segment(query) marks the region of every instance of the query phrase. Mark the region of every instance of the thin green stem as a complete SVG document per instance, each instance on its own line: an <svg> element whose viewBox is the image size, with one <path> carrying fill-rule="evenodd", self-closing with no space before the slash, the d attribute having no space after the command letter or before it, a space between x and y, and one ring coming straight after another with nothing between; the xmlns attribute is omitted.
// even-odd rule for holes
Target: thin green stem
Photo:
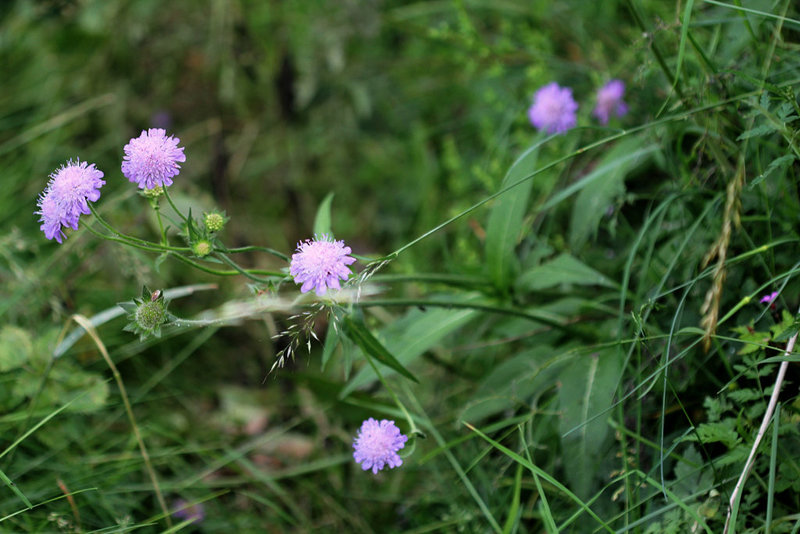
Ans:
<svg viewBox="0 0 800 534"><path fill-rule="evenodd" d="M164 250L159 246L154 245L148 246L133 242L128 241L122 238L105 235L92 228L90 224L85 224L85 228L91 233L98 237L109 241L116 242L139 249L154 252L164 252Z"/></svg>
<svg viewBox="0 0 800 534"><path fill-rule="evenodd" d="M128 235L117 230L112 226L100 215L92 204L89 204L89 209L96 220L106 229L119 239L117 241L121 239L123 243L132 245L137 244L150 249L162 252L168 251L175 252L188 252L192 250L188 247L175 247L162 245ZM110 239L110 237L94 232L104 239Z"/></svg>
<svg viewBox="0 0 800 534"><path fill-rule="evenodd" d="M287 276L285 273L265 270L257 270L257 269L238 271L239 270L228 271L218 270L210 268L180 254L170 252L170 256L174 257L179 260L201 271L219 276L234 276L242 274L248 275L251 274L261 274L269 276L281 277L283 278ZM267 282L272 280L264 279L260 279L258 280Z"/></svg>
<svg viewBox="0 0 800 534"><path fill-rule="evenodd" d="M636 23L645 34L651 37L651 48L658 64L670 83L674 88L678 94L681 100L685 102L685 97L680 86L676 83L671 71L670 71L662 54L655 40L655 35L650 32L643 19L637 9L632 0L628 0L627 2L629 10L635 19Z"/></svg>
<svg viewBox="0 0 800 534"><path fill-rule="evenodd" d="M160 232L161 236L161 242L162 246L168 246L167 236L162 220L158 199L151 199L151 207L155 210Z"/></svg>
<svg viewBox="0 0 800 534"><path fill-rule="evenodd" d="M261 283L266 283L272 280L256 276L249 271L241 267L236 263L224 254L219 252L214 254L215 257L234 268L235 271L252 280ZM279 276L286 276L282 273L278 273Z"/></svg>
<svg viewBox="0 0 800 534"><path fill-rule="evenodd" d="M397 406L403 413L410 427L409 433L415 434L420 432L416 425L415 421L399 398L388 384L370 355L366 349L363 353L379 380L387 390Z"/></svg>
<svg viewBox="0 0 800 534"><path fill-rule="evenodd" d="M182 218L184 222L188 222L188 218L179 210L172 200L168 192L168 186L163 186L164 195L170 205L175 212Z"/></svg>
<svg viewBox="0 0 800 534"><path fill-rule="evenodd" d="M290 262L290 257L280 252L268 247L258 246L246 246L229 249L220 250L215 248L215 251L223 252L229 254L256 251L266 252L267 253L277 257L287 262Z"/></svg>

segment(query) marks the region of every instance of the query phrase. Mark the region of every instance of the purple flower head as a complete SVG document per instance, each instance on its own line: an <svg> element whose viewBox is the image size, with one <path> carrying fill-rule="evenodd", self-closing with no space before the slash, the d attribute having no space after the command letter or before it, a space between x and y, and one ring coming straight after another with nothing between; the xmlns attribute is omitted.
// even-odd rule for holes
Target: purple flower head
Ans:
<svg viewBox="0 0 800 534"><path fill-rule="evenodd" d="M62 227L78 228L78 222L81 214L89 214L88 201L98 201L100 194L99 190L106 182L102 179L104 173L95 168L94 164L78 161L74 162L70 160L67 164L61 167L50 175L50 181L37 202L38 211L33 213L40 215L41 228L47 239L55 239L58 243L62 243L64 238Z"/></svg>
<svg viewBox="0 0 800 534"><path fill-rule="evenodd" d="M372 469L375 475L387 465L391 468L399 467L403 462L397 452L404 447L408 437L402 434L394 421L386 420L376 421L373 417L364 421L353 444L355 451L353 455L356 462L361 464L362 470Z"/></svg>
<svg viewBox="0 0 800 534"><path fill-rule="evenodd" d="M765 295L760 299L760 303L764 304L765 303L770 304L776 299L778 295L778 291L775 291L767 295Z"/></svg>
<svg viewBox="0 0 800 534"><path fill-rule="evenodd" d="M622 100L625 92L625 84L621 80L615 79L610 81L597 91L597 104L592 114L604 125L608 124L610 116L614 113L617 117L621 117L627 113L628 109L627 104Z"/></svg>
<svg viewBox="0 0 800 534"><path fill-rule="evenodd" d="M205 516L205 512L202 503L192 504L183 499L179 499L173 502L173 509L175 510L172 515L182 520L190 520L197 523L202 522Z"/></svg>
<svg viewBox="0 0 800 534"><path fill-rule="evenodd" d="M184 148L177 146L181 139L166 135L165 129L153 128L142 132L138 138L133 138L124 148L125 153L121 167L123 174L132 182L137 183L140 189L152 189L158 186L168 186L173 184L172 178L180 173L179 162L185 162Z"/></svg>
<svg viewBox="0 0 800 534"><path fill-rule="evenodd" d="M343 241L336 241L324 236L298 243L297 252L291 256L290 272L296 284L302 284L300 291L304 293L314 289L317 295L324 295L328 288L340 289L339 279L346 280L352 272L347 266L355 262L355 258L350 257L351 249L344 245Z"/></svg>
<svg viewBox="0 0 800 534"><path fill-rule="evenodd" d="M534 102L527 112L531 122L537 129L544 130L548 133L564 133L576 125L576 112L578 105L573 98L571 88L561 88L555 81L538 89L534 96Z"/></svg>

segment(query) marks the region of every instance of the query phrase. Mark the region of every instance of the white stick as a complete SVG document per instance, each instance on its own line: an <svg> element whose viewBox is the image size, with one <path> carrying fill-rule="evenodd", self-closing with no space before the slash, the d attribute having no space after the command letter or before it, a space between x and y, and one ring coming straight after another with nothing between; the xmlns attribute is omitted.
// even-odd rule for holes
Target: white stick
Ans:
<svg viewBox="0 0 800 534"><path fill-rule="evenodd" d="M780 365L775 383L768 406L755 440L744 468L739 478L729 501L729 507L723 534L728 534L731 520L733 507L739 498L744 486L744 484L749 475L754 463L756 452L765 434L776 407L780 391L788 366L789 361L783 361ZM788 357L792 352L799 333L795 333L788 342L786 349L784 353L784 357Z"/></svg>

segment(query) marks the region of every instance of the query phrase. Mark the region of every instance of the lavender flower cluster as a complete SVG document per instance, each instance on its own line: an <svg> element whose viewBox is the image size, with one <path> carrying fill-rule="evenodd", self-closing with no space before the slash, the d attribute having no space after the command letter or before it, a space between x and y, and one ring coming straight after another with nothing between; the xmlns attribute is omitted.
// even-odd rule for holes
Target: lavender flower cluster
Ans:
<svg viewBox="0 0 800 534"><path fill-rule="evenodd" d="M78 160L74 162L70 161L50 175L50 181L38 200L36 214L40 215L41 229L47 238L62 243L65 236L62 229L71 228L77 231L80 215L90 213L88 202L96 202L100 197L100 188L107 183L103 180L104 174L92 164ZM132 139L124 148L125 155L121 168L123 174L131 181L139 184L139 188L148 189L172 184L171 178L179 173L179 162L185 161L183 148L177 146L180 140L167 135L164 129L151 129L142 132L139 138Z"/></svg>
<svg viewBox="0 0 800 534"><path fill-rule="evenodd" d="M561 134L576 126L578 103L574 100L571 88L559 86L555 81L538 89L534 95L533 102L528 111L528 116L533 126L550 134ZM623 100L625 92L625 84L621 80L615 79L610 81L598 90L596 97L597 103L592 113L602 125L607 125L612 115L623 117L628 111L627 105Z"/></svg>

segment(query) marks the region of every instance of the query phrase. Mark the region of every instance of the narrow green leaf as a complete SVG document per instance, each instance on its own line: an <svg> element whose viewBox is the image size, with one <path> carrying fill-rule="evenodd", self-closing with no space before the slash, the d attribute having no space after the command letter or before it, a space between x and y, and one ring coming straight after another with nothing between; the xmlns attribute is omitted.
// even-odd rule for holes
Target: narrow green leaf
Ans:
<svg viewBox="0 0 800 534"><path fill-rule="evenodd" d="M676 65L676 71L673 84L673 89L678 85L680 78L682 65L685 53L686 43L689 32L691 15L694 3L694 0L688 0L684 9L681 25L681 34L677 58Z"/></svg>
<svg viewBox="0 0 800 534"><path fill-rule="evenodd" d="M332 237L331 207L334 193L330 191L322 201L319 206L315 218L313 228L313 236L320 236L327 235Z"/></svg>
<svg viewBox="0 0 800 534"><path fill-rule="evenodd" d="M648 162L652 153L651 146L642 148L648 140L643 136L635 136L618 143L599 160L596 167L576 184L583 186L575 199L572 209L569 233L570 246L574 249L581 247L585 242L595 236L600 223L606 215L608 208L625 193L625 178L635 169Z"/></svg>
<svg viewBox="0 0 800 534"><path fill-rule="evenodd" d="M490 277L497 288L504 290L508 288L513 275L515 255L514 250L521 232L521 226L527 207L533 180L524 179L535 172L537 163L539 142L524 152L513 164L502 181L501 189L522 181L520 184L498 198L490 211L486 237L486 259Z"/></svg>
<svg viewBox="0 0 800 534"><path fill-rule="evenodd" d="M418 381L383 345L374 337L364 323L356 320L349 316L345 316L342 322L346 335L353 341L367 354L373 357L381 363L394 370L409 379L418 383Z"/></svg>
<svg viewBox="0 0 800 534"><path fill-rule="evenodd" d="M622 353L614 348L586 356L578 357L560 373L562 384L558 392L559 406L561 411L560 426L565 457L572 458L570 468L566 472L575 493L586 499L593 493L598 464L605 453L603 444L608 434L609 427L604 417L595 417L612 406L619 378L622 371Z"/></svg>
<svg viewBox="0 0 800 534"><path fill-rule="evenodd" d="M328 329L324 343L321 360L321 368L324 370L328 362L339 344L340 338L337 327L334 323L335 319L331 314L331 319L328 326Z"/></svg>
<svg viewBox="0 0 800 534"><path fill-rule="evenodd" d="M460 419L478 422L513 408L552 387L558 377L558 371L564 364L553 359L553 350L548 345L539 345L516 355L494 367L481 382L460 415Z"/></svg>
<svg viewBox="0 0 800 534"><path fill-rule="evenodd" d="M545 263L529 269L520 276L518 282L518 287L528 291L547 289L564 285L597 285L616 289L620 287L613 281L601 273L591 268L569 254L565 253Z"/></svg>
<svg viewBox="0 0 800 534"><path fill-rule="evenodd" d="M385 328L381 329L381 339L384 339L388 350L393 354L402 365L409 366L426 351L437 344L446 336L460 328L477 315L476 310L464 309L428 309L423 311L415 307L404 316ZM363 366L343 389L340 393L340 398L344 398L357 388L365 386L378 379L370 366ZM345 361L349 356L349 351L344 351ZM342 337L342 342L348 342L348 337Z"/></svg>
<svg viewBox="0 0 800 534"><path fill-rule="evenodd" d="M32 508L34 506L32 504L16 485L7 476L1 469L0 471L0 478L23 502L28 508Z"/></svg>
<svg viewBox="0 0 800 534"><path fill-rule="evenodd" d="M508 457L522 465L532 472L548 482L576 504L583 510L598 522L598 525L607 531L612 533L615 531L604 521L581 499L555 478L528 460L489 437L471 424L467 422L463 422L463 424Z"/></svg>
<svg viewBox="0 0 800 534"><path fill-rule="evenodd" d="M516 530L515 527L518 524L520 508L520 499L522 475L523 466L521 464L517 464L517 468L515 476L514 491L506 520L503 527L503 534L510 534Z"/></svg>

